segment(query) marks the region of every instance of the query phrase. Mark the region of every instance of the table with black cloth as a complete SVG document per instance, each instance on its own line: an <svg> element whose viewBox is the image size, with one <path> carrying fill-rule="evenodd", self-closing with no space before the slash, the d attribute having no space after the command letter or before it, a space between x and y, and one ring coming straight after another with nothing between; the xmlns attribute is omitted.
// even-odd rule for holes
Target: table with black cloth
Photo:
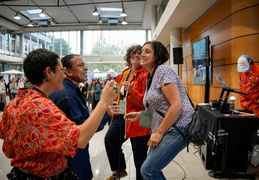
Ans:
<svg viewBox="0 0 259 180"><path fill-rule="evenodd" d="M207 126L206 131L206 136L205 141L211 148L214 153L218 154L220 150L222 154L222 165L221 170L224 172L226 169L226 158L229 144L240 144L241 147L245 144L259 144L259 117L241 117L236 115L228 114L224 114L220 113L220 110L211 110L210 106L204 105L197 105L197 109L202 118L204 118Z"/></svg>

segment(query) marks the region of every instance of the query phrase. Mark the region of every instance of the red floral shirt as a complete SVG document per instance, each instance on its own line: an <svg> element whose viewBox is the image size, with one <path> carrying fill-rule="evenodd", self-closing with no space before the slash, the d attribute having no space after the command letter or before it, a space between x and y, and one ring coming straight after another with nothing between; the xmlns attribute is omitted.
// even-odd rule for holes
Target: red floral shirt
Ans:
<svg viewBox="0 0 259 180"><path fill-rule="evenodd" d="M64 170L67 164L67 160L66 156L74 156L77 151L77 146L80 130L80 126L78 126L73 122L68 119L65 115L53 102L37 91L24 88L18 90L18 96L8 104L3 113L2 119L0 122L0 138L4 139L3 147L3 151L8 158L11 158L11 164L12 166L21 168L37 176L45 178L58 174Z"/></svg>

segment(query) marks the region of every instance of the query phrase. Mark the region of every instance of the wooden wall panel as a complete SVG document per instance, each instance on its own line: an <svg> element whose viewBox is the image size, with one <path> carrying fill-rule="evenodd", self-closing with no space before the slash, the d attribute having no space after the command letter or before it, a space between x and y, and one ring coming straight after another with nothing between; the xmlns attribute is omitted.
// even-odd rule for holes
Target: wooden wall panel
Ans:
<svg viewBox="0 0 259 180"><path fill-rule="evenodd" d="M195 104L198 103L203 102L205 90L204 87L205 86L199 85L195 86L188 86L188 90L187 88L190 97ZM202 98L202 102L201 100Z"/></svg>
<svg viewBox="0 0 259 180"><path fill-rule="evenodd" d="M250 8L244 9L237 12L232 15L231 18L232 24L231 22L232 28L232 36L235 37L244 36L250 34L258 33L259 21L258 16L259 18L259 4L258 6L254 6Z"/></svg>
<svg viewBox="0 0 259 180"><path fill-rule="evenodd" d="M210 45L216 45L223 42L231 39L232 37L232 27L231 18L227 18L222 21L221 21L215 25L210 30L210 39L212 44Z"/></svg>
<svg viewBox="0 0 259 180"><path fill-rule="evenodd" d="M232 59L237 60L240 55L246 54L250 56L253 60L255 63L259 62L259 31L258 34L249 35L234 39L231 42ZM259 29L259 26L258 27Z"/></svg>
<svg viewBox="0 0 259 180"><path fill-rule="evenodd" d="M192 43L196 42L207 35L209 35L211 43L212 74L212 84L210 88L210 99L215 100L221 92L221 87L214 77L214 74L221 74L231 88L239 90L239 75L237 71L237 60L240 55L247 54L258 64L259 50L258 51L259 43L259 0L221 0L211 9L199 19L187 30L182 34L183 54L185 61L182 67L182 80L191 98L195 103L204 102L204 85L193 84L192 53ZM231 94L238 98L238 94L232 93Z"/></svg>
<svg viewBox="0 0 259 180"><path fill-rule="evenodd" d="M221 21L225 18L227 18L232 12L232 7L231 9L232 4L231 0L222 0L220 1L210 10L211 14L211 26L212 24L211 29L213 25L215 25Z"/></svg>
<svg viewBox="0 0 259 180"><path fill-rule="evenodd" d="M258 0L240 0L242 1L238 0L231 0L231 8L233 12L243 9L251 6L258 6Z"/></svg>
<svg viewBox="0 0 259 180"><path fill-rule="evenodd" d="M248 54L254 61L255 62L259 62L257 58L258 54L258 52L257 48L254 48L250 46L259 47L259 34L255 34L253 35L245 36L230 40L221 44L216 45L211 47L212 53L212 67L226 65L228 64L237 63L237 61L238 57L244 54Z"/></svg>
<svg viewBox="0 0 259 180"><path fill-rule="evenodd" d="M221 44L212 46L211 48L212 52L212 56L211 57L212 61L212 65L213 67L217 66L221 66L225 64L237 63L236 62L236 60L232 60L231 53L231 43L232 42L228 41Z"/></svg>

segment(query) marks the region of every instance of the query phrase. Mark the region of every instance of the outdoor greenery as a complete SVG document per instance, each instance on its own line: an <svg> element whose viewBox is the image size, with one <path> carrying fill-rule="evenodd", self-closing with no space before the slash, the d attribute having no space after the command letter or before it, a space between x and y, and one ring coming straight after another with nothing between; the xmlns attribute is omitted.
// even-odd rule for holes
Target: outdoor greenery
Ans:
<svg viewBox="0 0 259 180"><path fill-rule="evenodd" d="M99 71L103 73L107 73L108 71L108 70L112 69L113 70L119 74L126 68L126 64L124 63L89 63L88 66L88 70L89 72L93 72L94 69L98 69Z"/></svg>
<svg viewBox="0 0 259 180"><path fill-rule="evenodd" d="M124 55L126 50L128 46L128 44L122 41L120 43L116 44L112 44L108 43L106 38L103 34L102 36L99 36L98 39L93 46L92 50L91 55L104 56L118 56Z"/></svg>
<svg viewBox="0 0 259 180"><path fill-rule="evenodd" d="M91 54L91 56L121 56L125 55L125 53L129 45L125 42L121 41L118 46L118 44L109 44L104 36L99 36L98 39L93 46ZM111 69L115 71L116 73L120 74L126 67L126 63L92 63L88 64L88 72L93 72L94 69L98 69L101 73L106 73ZM54 51L55 53L65 55L71 53L71 48L66 40L62 38L56 38L53 36L49 36L50 39L53 39L53 44L50 44L50 49L52 49L54 44ZM62 48L59 47L62 45Z"/></svg>
<svg viewBox="0 0 259 180"><path fill-rule="evenodd" d="M54 43L54 49L53 51L57 53L58 54L66 55L71 53L71 48L72 50L71 46L70 48L68 43L65 39L61 38L55 38L54 36L49 38L53 39ZM52 51L53 48L53 44L50 44L50 48ZM60 45L62 45L62 49L60 49Z"/></svg>

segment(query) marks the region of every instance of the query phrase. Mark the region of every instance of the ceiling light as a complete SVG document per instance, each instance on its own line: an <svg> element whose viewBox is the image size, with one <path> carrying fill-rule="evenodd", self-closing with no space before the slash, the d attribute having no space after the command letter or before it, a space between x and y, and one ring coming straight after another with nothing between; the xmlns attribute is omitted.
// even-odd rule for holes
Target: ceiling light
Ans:
<svg viewBox="0 0 259 180"><path fill-rule="evenodd" d="M29 27L33 27L33 25L31 21L30 22L30 23L26 25Z"/></svg>
<svg viewBox="0 0 259 180"><path fill-rule="evenodd" d="M96 7L95 8L95 9L93 13L92 14L92 15L97 16L99 15L99 13Z"/></svg>
<svg viewBox="0 0 259 180"><path fill-rule="evenodd" d="M127 15L124 10L124 8L122 12L120 15L122 17L126 17Z"/></svg>
<svg viewBox="0 0 259 180"><path fill-rule="evenodd" d="M14 17L14 19L20 20L21 18L18 12L17 12Z"/></svg>
<svg viewBox="0 0 259 180"><path fill-rule="evenodd" d="M100 17L99 16L98 24L102 24L103 23Z"/></svg>
<svg viewBox="0 0 259 180"><path fill-rule="evenodd" d="M128 24L126 20L125 19L124 17L123 20L121 24L123 25L127 25Z"/></svg>
<svg viewBox="0 0 259 180"><path fill-rule="evenodd" d="M47 16L43 11L42 9L42 12L38 15L41 17L46 17Z"/></svg>

